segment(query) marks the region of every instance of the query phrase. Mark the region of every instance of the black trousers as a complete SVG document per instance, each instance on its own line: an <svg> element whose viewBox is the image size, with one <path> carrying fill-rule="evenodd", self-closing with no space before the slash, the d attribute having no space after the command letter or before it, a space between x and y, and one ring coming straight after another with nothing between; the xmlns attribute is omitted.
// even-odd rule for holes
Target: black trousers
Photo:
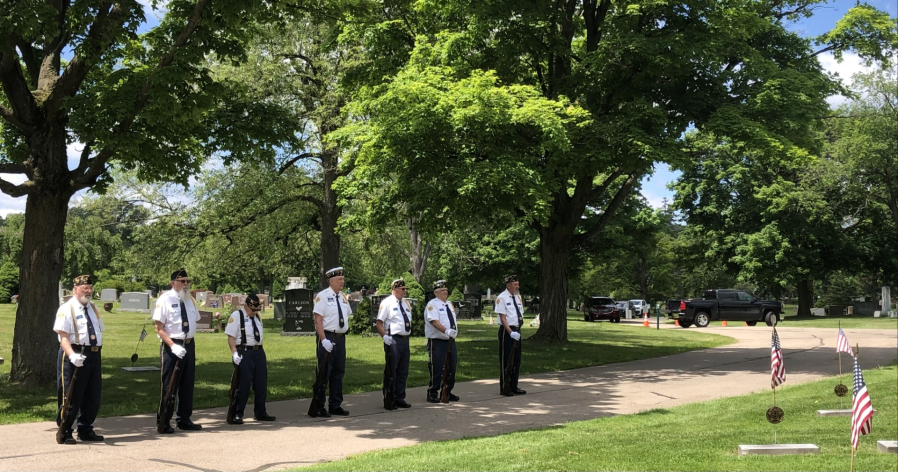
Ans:
<svg viewBox="0 0 898 472"><path fill-rule="evenodd" d="M345 373L346 351L346 335L325 331L325 337L335 345L329 354L321 345L320 338L317 343L316 351L318 362L318 366L316 366L316 377L323 358L327 355L327 360L324 366L326 370L325 377L326 382L318 391L314 393L321 405L325 404L324 399L328 385L330 387L327 405L331 410L341 406L343 401L343 397L342 384Z"/></svg>
<svg viewBox="0 0 898 472"><path fill-rule="evenodd" d="M393 378L392 389L394 398L394 402L399 401L404 401L406 397L406 386L409 370L410 353L408 337L401 338L397 336L393 336L393 343L389 346L384 344L385 362L387 350L391 352L391 365L393 373ZM385 376L386 374L386 365L385 367Z"/></svg>
<svg viewBox="0 0 898 472"><path fill-rule="evenodd" d="M447 350L450 349L450 341L439 339L428 339L427 346L429 356L428 360L428 364L430 375L429 387L427 391L427 396L433 398L439 397L442 384L442 379ZM455 379L457 364L457 350L456 343L451 342L451 349L448 370L446 376L447 393L451 393L455 383Z"/></svg>
<svg viewBox="0 0 898 472"><path fill-rule="evenodd" d="M163 409L165 394L168 388L176 363L180 360L179 366L181 373L180 382L174 386L177 400L177 422L189 420L193 410L193 398L195 378L195 341L191 340L190 343L182 345L187 351L182 360L173 354L170 347L162 342L160 346L160 354L162 363L161 384L161 395L159 408L157 412L157 424L169 425L173 412L167 412L164 419L160 414Z"/></svg>
<svg viewBox="0 0 898 472"><path fill-rule="evenodd" d="M77 417L77 432L82 433L91 431L99 410L101 399L102 378L101 371L101 352L91 352L89 347L82 350L80 346L73 345L74 353L81 353L87 357L84 363L78 370L72 390L70 399L72 407L69 414L66 418L62 418L62 405L66 394L68 394L69 384L76 367L69 361L68 357L62 349L58 349L56 378L58 399L57 425L64 424L64 431L71 435Z"/></svg>
<svg viewBox="0 0 898 472"><path fill-rule="evenodd" d="M511 354L514 343L509 332L508 334L500 324L498 333L499 347L499 359L500 373L499 377L500 383L500 390L505 381L505 377L507 364ZM510 386L512 391L518 389L519 370L521 361L522 347L521 342L517 341L516 346L510 379ZM519 331L518 327L512 327L513 331Z"/></svg>
<svg viewBox="0 0 898 472"><path fill-rule="evenodd" d="M267 358L263 348L256 350L250 349L243 350L241 362L238 367L240 374L240 380L238 385L236 405L236 415L242 417L244 416L245 407L249 397L250 388L252 388L254 395L254 417L266 415L267 381Z"/></svg>

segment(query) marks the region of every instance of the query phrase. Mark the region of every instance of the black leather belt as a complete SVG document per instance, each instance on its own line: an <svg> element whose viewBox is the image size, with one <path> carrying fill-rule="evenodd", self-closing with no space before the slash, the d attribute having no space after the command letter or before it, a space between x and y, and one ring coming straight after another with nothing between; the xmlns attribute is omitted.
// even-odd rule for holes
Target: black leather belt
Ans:
<svg viewBox="0 0 898 472"><path fill-rule="evenodd" d="M193 340L193 338L190 338L186 339L172 339L173 342L177 344L182 345L190 344Z"/></svg>
<svg viewBox="0 0 898 472"><path fill-rule="evenodd" d="M339 333L332 331L325 331L326 335L328 334L332 334L337 337L342 337L346 334L344 333Z"/></svg>
<svg viewBox="0 0 898 472"><path fill-rule="evenodd" d="M520 327L516 326L509 326L510 329L515 332L519 332L520 331Z"/></svg>
<svg viewBox="0 0 898 472"><path fill-rule="evenodd" d="M260 343L259 345L248 346L244 346L242 347L246 350L261 350L263 346Z"/></svg>
<svg viewBox="0 0 898 472"><path fill-rule="evenodd" d="M102 346L99 346L81 345L76 344L72 346L75 347L80 347L83 351L94 352L101 352Z"/></svg>
<svg viewBox="0 0 898 472"><path fill-rule="evenodd" d="M404 339L408 339L409 337L409 335L400 335L396 334L398 335L392 335L391 337L395 338Z"/></svg>

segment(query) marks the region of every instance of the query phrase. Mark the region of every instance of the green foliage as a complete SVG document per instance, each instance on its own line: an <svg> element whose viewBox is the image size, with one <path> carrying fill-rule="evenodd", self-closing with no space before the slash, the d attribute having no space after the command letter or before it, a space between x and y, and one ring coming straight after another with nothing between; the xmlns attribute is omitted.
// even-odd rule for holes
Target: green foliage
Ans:
<svg viewBox="0 0 898 472"><path fill-rule="evenodd" d="M352 316L350 320L349 332L352 334L361 334L370 333L372 328L370 314L372 306L372 302L370 297L363 297L362 301L359 304Z"/></svg>
<svg viewBox="0 0 898 472"><path fill-rule="evenodd" d="M17 265L8 261L0 265L0 303L9 303L12 296L18 293L19 289L19 270Z"/></svg>
<svg viewBox="0 0 898 472"><path fill-rule="evenodd" d="M460 287L455 287L448 297L448 301L455 302L463 301L465 299L464 298L463 294L459 288Z"/></svg>

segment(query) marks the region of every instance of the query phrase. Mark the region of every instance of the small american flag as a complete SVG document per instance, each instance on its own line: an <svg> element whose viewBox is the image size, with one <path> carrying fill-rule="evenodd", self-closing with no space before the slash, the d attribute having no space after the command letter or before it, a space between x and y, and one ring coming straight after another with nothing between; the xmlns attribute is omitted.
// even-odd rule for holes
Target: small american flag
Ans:
<svg viewBox="0 0 898 472"><path fill-rule="evenodd" d="M839 352L845 352L849 354L854 358L854 353L842 329L839 328L836 351Z"/></svg>
<svg viewBox="0 0 898 472"><path fill-rule="evenodd" d="M139 342L143 341L146 337L148 334L145 329L146 328L142 328L142 331L139 337Z"/></svg>
<svg viewBox="0 0 898 472"><path fill-rule="evenodd" d="M771 361L771 386L773 388L784 383L786 377L785 375L784 360L777 332L774 327L772 338Z"/></svg>
<svg viewBox="0 0 898 472"><path fill-rule="evenodd" d="M858 448L860 436L869 434L872 429L873 406L864 381L857 359L855 359L853 392L854 398L852 412L851 437L851 442L854 449Z"/></svg>

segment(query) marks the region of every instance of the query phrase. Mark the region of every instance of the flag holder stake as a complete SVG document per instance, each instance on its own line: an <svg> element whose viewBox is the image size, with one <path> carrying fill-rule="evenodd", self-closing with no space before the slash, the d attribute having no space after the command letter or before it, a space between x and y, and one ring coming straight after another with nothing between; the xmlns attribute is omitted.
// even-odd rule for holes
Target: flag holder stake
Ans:
<svg viewBox="0 0 898 472"><path fill-rule="evenodd" d="M146 324L146 321L142 328L141 335L135 347L135 352L130 358L132 367L139 357L137 353L138 348L140 343L143 339L143 334L145 331Z"/></svg>

